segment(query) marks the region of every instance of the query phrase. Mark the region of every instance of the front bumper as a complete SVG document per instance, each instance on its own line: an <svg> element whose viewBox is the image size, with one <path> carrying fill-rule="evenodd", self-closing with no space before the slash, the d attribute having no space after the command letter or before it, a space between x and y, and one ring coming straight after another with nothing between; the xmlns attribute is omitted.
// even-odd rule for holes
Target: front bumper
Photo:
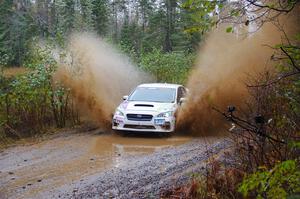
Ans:
<svg viewBox="0 0 300 199"><path fill-rule="evenodd" d="M175 129L175 118L174 116L163 118L158 118L154 116L153 117L150 121L136 121L128 120L126 116L114 116L112 120L112 129L115 130L126 131L145 132L173 132ZM160 120L160 124L155 123L155 120ZM164 122L161 121L164 120Z"/></svg>

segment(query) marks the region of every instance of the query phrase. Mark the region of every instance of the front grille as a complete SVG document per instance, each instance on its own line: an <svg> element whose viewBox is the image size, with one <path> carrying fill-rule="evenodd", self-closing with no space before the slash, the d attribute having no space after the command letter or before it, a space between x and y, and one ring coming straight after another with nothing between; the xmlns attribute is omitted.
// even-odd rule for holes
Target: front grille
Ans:
<svg viewBox="0 0 300 199"><path fill-rule="evenodd" d="M125 127L124 128L139 129L155 129L155 127L150 125L132 125L127 124L123 126Z"/></svg>
<svg viewBox="0 0 300 199"><path fill-rule="evenodd" d="M144 114L127 114L127 119L133 121L151 121L153 117L152 115Z"/></svg>

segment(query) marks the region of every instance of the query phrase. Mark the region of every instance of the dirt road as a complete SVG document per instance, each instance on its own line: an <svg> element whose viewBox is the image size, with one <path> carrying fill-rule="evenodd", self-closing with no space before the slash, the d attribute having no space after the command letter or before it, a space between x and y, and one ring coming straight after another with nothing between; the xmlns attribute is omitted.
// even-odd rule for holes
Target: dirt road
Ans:
<svg viewBox="0 0 300 199"><path fill-rule="evenodd" d="M0 153L0 198L150 198L157 198L162 189L186 182L190 176L189 173L201 170L205 161L209 155L217 153L226 147L226 140L217 138L200 138L196 139L185 136L176 136L164 138L146 135L147 136L140 136L136 135L124 137L102 133L98 130L93 132L79 133L63 133L49 140L36 143L12 147L5 150ZM207 153L208 150L213 153Z"/></svg>

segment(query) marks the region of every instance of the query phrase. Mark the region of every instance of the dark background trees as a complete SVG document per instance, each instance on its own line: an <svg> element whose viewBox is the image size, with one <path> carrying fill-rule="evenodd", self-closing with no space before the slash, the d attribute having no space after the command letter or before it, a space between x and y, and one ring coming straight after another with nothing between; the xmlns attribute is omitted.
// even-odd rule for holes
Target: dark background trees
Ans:
<svg viewBox="0 0 300 199"><path fill-rule="evenodd" d="M185 30L193 20L192 19L189 12L183 9L183 2L175 0L79 0L39 0L35 1L23 0L3 0L0 4L0 58L2 65L15 66L19 66L23 65L28 46L32 42L33 38L46 39L56 39L61 41L65 41L71 33L78 31L92 31L114 43L121 47L127 53L134 53L135 57L135 61L139 62L142 54L151 52L155 49L161 50L162 53L179 52L192 52L198 45L200 38L200 34L187 34Z"/></svg>

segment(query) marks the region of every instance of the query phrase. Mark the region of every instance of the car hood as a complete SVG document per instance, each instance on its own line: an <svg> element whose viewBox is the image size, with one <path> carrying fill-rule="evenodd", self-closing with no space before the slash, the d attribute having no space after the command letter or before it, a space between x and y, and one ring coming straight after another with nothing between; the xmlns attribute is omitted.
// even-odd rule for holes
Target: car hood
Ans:
<svg viewBox="0 0 300 199"><path fill-rule="evenodd" d="M177 107L175 103L162 103L154 102L136 101L123 101L118 108L122 111L127 112L131 112L138 111L136 112L143 111L148 111L160 113L170 111L174 111L176 108Z"/></svg>

